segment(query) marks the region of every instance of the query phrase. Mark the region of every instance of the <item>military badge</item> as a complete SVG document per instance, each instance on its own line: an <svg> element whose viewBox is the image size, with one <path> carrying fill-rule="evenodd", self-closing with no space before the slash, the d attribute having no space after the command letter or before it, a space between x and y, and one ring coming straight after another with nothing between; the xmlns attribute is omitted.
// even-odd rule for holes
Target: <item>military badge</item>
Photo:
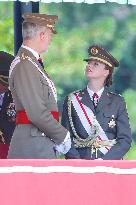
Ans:
<svg viewBox="0 0 136 205"><path fill-rule="evenodd" d="M96 55L98 53L98 49L96 47L92 47L94 48L91 48L91 54Z"/></svg>
<svg viewBox="0 0 136 205"><path fill-rule="evenodd" d="M114 128L116 126L115 117L116 116L112 115L112 118L108 124L109 126L109 128Z"/></svg>
<svg viewBox="0 0 136 205"><path fill-rule="evenodd" d="M109 93L107 93L107 96L109 96Z"/></svg>
<svg viewBox="0 0 136 205"><path fill-rule="evenodd" d="M14 103L10 103L8 107L7 108L6 112L7 114L8 120L14 122L16 117L15 104Z"/></svg>

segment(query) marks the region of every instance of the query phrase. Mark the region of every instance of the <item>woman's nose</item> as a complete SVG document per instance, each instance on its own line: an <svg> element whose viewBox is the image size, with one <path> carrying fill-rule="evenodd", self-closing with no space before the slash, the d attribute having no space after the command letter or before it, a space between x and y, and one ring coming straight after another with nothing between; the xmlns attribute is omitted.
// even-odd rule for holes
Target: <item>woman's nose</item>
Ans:
<svg viewBox="0 0 136 205"><path fill-rule="evenodd" d="M87 67L92 69L93 67L93 65L92 64L88 64Z"/></svg>

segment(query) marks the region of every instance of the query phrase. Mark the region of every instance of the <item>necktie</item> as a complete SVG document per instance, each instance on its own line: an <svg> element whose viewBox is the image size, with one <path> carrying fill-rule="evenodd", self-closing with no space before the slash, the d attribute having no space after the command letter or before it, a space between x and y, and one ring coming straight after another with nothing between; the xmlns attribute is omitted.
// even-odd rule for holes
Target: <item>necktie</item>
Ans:
<svg viewBox="0 0 136 205"><path fill-rule="evenodd" d="M95 94L94 92L92 99L93 97L93 103L95 110L96 108L98 103L99 97L96 92Z"/></svg>
<svg viewBox="0 0 136 205"><path fill-rule="evenodd" d="M51 80L51 79L48 74L44 68L44 65L41 57L39 55L39 57L38 61L44 70L44 72L49 79Z"/></svg>
<svg viewBox="0 0 136 205"><path fill-rule="evenodd" d="M43 69L44 67L44 65L42 59L39 57L38 61L42 67Z"/></svg>

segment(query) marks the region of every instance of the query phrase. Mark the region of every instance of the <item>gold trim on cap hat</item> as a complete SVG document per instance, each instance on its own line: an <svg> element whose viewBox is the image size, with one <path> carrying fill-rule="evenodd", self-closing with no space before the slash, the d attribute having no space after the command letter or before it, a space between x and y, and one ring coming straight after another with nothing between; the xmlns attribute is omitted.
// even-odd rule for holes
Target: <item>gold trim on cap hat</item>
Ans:
<svg viewBox="0 0 136 205"><path fill-rule="evenodd" d="M50 28L53 28L54 26L49 24L45 25Z"/></svg>
<svg viewBox="0 0 136 205"><path fill-rule="evenodd" d="M58 18L58 16L54 15L50 16L52 15L40 14L38 16L34 14L35 15L29 14L23 14L22 17L25 18L23 19L27 21L27 19L36 19L42 21L43 20L50 23L55 22Z"/></svg>
<svg viewBox="0 0 136 205"><path fill-rule="evenodd" d="M111 67L112 67L114 66L105 60L98 57L95 57L91 56L90 59L98 60Z"/></svg>

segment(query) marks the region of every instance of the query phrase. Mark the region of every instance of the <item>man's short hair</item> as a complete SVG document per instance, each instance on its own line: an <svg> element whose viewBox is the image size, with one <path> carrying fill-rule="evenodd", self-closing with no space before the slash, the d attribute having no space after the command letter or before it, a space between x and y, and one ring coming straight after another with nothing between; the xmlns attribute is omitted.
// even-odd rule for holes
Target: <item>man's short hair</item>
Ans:
<svg viewBox="0 0 136 205"><path fill-rule="evenodd" d="M45 32L46 31L46 27L38 25L38 24L33 23L25 21L24 21L22 25L22 32L23 40L29 40L33 38L34 38L34 37L37 33L38 32L42 31Z"/></svg>

